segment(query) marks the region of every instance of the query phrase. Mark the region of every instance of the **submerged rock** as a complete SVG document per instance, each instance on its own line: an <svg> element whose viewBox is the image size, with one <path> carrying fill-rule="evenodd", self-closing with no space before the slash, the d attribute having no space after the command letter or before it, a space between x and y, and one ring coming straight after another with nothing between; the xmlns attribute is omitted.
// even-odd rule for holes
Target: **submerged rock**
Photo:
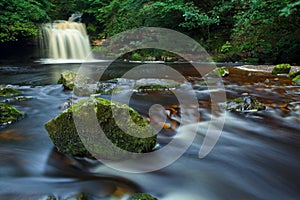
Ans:
<svg viewBox="0 0 300 200"><path fill-rule="evenodd" d="M126 151L139 153L144 152L148 152L152 150L156 144L156 136L152 129L142 117L133 109L126 105L99 98L93 98L95 97L83 100L73 105L58 116L45 124L45 127L52 141L58 150L63 153L75 156L79 156L93 158L90 152L85 147L78 134L77 129L80 128L80 134L83 130L85 139L85 144L92 145L95 149L93 150L96 155L102 157L109 159L115 159L115 155L120 155L112 149L100 145L97 141L102 137L108 138L110 142L121 149ZM104 135L97 130L93 130L94 122L90 120L91 111L95 113L99 124L104 133ZM119 127L117 123L121 123L127 127L126 133ZM75 126L74 117L82 122L79 126ZM120 120L116 121L113 113L117 113ZM138 135L141 137L136 137L132 135ZM128 119L128 114L131 119Z"/></svg>
<svg viewBox="0 0 300 200"><path fill-rule="evenodd" d="M265 105L259 102L256 97L248 96L243 96L245 97L240 97L226 102L226 109L230 111L254 111L263 110L265 109Z"/></svg>
<svg viewBox="0 0 300 200"><path fill-rule="evenodd" d="M24 115L23 113L16 109L16 108L4 103L0 103L0 126L1 126L5 125L10 124L17 121L23 117Z"/></svg>
<svg viewBox="0 0 300 200"><path fill-rule="evenodd" d="M0 97L7 97L16 95L20 94L20 91L17 90L10 87L0 87Z"/></svg>
<svg viewBox="0 0 300 200"><path fill-rule="evenodd" d="M137 193L133 195L126 200L157 200L157 198L155 198L149 194L143 193Z"/></svg>
<svg viewBox="0 0 300 200"><path fill-rule="evenodd" d="M288 74L290 72L291 68L290 64L278 64L280 65L276 65L272 71L271 73L275 75L280 74Z"/></svg>

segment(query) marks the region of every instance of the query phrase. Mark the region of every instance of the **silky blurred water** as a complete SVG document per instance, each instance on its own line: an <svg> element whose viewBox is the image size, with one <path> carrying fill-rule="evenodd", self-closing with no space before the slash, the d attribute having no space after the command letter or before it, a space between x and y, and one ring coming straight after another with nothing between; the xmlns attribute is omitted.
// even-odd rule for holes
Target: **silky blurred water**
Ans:
<svg viewBox="0 0 300 200"><path fill-rule="evenodd" d="M199 159L198 154L208 127L208 123L206 117L211 115L209 107L203 103L210 101L210 92L200 87L196 87L198 100L202 103L199 110L203 120L197 124L193 123L182 127L179 132L187 135L195 126L199 126L196 138L191 146L182 157L168 167L151 173L137 174L121 172L110 168L97 161L78 159L62 154L56 151L44 127L45 123L63 111L59 106L72 97L71 91L64 91L60 84L55 84L61 72L67 69L75 71L79 68L81 64L44 65L36 64L0 66L0 84L9 84L21 91L21 95L31 98L24 101L9 101L9 103L25 113L25 118L13 124L0 128L0 199L47 199L51 194L61 199L75 199L78 192L84 192L89 194L91 199L126 199L129 194L135 192L147 192L160 199L201 200L236 200L265 199L292 200L300 198L299 188L300 184L299 172L300 166L300 139L299 135L300 113L300 87L290 85L285 78L275 81L273 76L262 73L257 75L258 79L247 79L248 74L243 75L244 71L236 71L232 69L231 76L224 78L227 98L234 98L246 93L257 97L264 103L270 105L266 110L262 111L246 113L236 113L222 112L215 116L226 115L226 121L221 135L216 145L210 154L203 159ZM131 97L130 105L147 118L149 107L153 104L160 104L166 107L178 103L172 92L138 92ZM166 145L178 131L166 130L160 133L158 140L159 145ZM132 67L125 64L108 72L107 79L118 76ZM173 68L182 69L187 74L195 72L187 67L176 64ZM2 102L9 98L1 98ZM268 78L270 82L263 82ZM107 95L102 97L111 98Z"/></svg>

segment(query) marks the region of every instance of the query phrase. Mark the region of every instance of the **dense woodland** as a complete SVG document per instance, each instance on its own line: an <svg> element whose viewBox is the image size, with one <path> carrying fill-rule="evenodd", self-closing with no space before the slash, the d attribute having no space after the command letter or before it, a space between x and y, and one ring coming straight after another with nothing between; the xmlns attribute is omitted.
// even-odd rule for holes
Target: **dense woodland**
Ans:
<svg viewBox="0 0 300 200"><path fill-rule="evenodd" d="M300 0L164 0L158 1L142 0L39 0L0 0L0 47L32 41L38 33L39 26L43 23L59 19L67 20L70 15L75 12L83 13L82 20L87 26L88 32L92 40L110 36L129 29L152 26L170 28L186 34L194 38L214 56L215 61L242 61L266 63L277 63L288 62L292 64L300 64Z"/></svg>

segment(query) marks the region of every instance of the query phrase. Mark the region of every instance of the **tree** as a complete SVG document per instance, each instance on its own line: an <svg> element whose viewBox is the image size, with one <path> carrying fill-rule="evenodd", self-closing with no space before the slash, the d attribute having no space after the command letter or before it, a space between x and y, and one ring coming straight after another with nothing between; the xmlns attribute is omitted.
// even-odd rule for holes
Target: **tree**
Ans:
<svg viewBox="0 0 300 200"><path fill-rule="evenodd" d="M290 56L295 53L297 43L298 45L298 50L300 41L299 34L299 16L297 16L295 11L297 10L296 5L289 0L285 1L279 0L270 1L256 0L239 0L235 5L235 22L232 35L231 36L234 51L245 57L255 57L272 62L285 60L288 61ZM287 11L288 7L291 9ZM295 35L296 32L298 36Z"/></svg>
<svg viewBox="0 0 300 200"><path fill-rule="evenodd" d="M49 7L49 2L45 0L11 0L9 1L0 1L0 17L1 15L0 21L1 25L0 30L0 42L6 42L17 41L21 38L29 37L38 34L38 28L36 24L43 22L48 20L47 10Z"/></svg>

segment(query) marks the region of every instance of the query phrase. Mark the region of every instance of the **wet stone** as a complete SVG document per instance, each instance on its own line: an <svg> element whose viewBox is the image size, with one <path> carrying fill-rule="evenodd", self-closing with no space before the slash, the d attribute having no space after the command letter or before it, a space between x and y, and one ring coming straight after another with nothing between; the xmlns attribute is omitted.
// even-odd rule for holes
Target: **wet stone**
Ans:
<svg viewBox="0 0 300 200"><path fill-rule="evenodd" d="M93 147L93 153L99 157L103 157L107 159L117 159L122 158L122 153L123 151L139 153L152 151L152 150L156 144L156 136L149 124L133 109L123 104L99 98L91 97L93 98L86 99L74 104L68 109L62 112L60 115L46 123L45 127L52 141L58 150L63 153L75 156L94 158L85 146ZM95 113L95 117L104 133L99 132L99 128L95 126L95 122L91 117L91 112ZM125 132L119 127L120 123L127 128ZM104 142L108 139L112 144L109 145ZM118 113L118 118L117 120L113 113ZM80 130L81 137L79 137L77 130ZM74 119L77 119L77 125L76 127ZM115 149L115 147L119 147L120 151ZM140 137L135 137L134 135L138 135ZM84 139L84 145L82 142Z"/></svg>
<svg viewBox="0 0 300 200"><path fill-rule="evenodd" d="M0 126L4 126L5 125L10 124L17 121L23 117L24 115L23 113L18 110L14 107L4 103L0 103Z"/></svg>
<svg viewBox="0 0 300 200"><path fill-rule="evenodd" d="M237 111L241 112L246 111L256 111L263 110L266 108L265 105L259 102L256 97L248 96L243 96L245 97L240 97L226 102L226 109L230 111Z"/></svg>
<svg viewBox="0 0 300 200"><path fill-rule="evenodd" d="M20 91L17 90L13 88L9 87L5 86L7 87L1 87L0 85L0 97L8 97L20 94Z"/></svg>

